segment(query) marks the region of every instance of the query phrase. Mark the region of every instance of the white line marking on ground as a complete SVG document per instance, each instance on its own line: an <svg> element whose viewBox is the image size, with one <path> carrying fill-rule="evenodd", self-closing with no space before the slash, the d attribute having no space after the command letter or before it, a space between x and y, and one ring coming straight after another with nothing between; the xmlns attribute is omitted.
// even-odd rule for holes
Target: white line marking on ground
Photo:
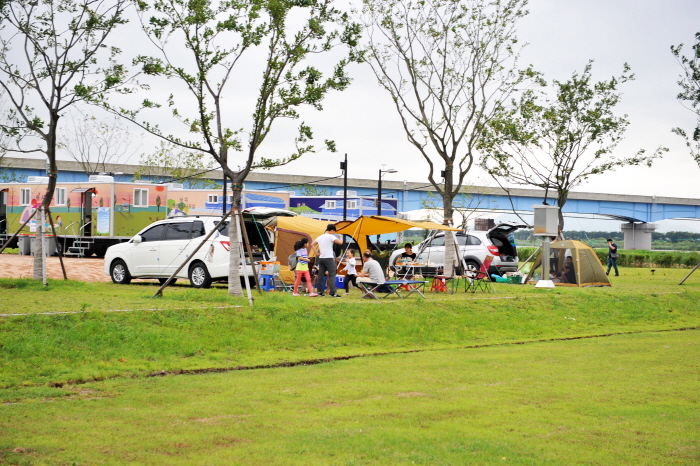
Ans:
<svg viewBox="0 0 700 466"><path fill-rule="evenodd" d="M0 317L20 316L43 315L51 315L74 314L97 312L142 312L165 311L181 310L202 309L225 309L240 308L244 306L235 306L206 307L194 308L161 308L139 309L123 309L117 310L95 311L73 311L53 312L31 313L0 314Z"/></svg>

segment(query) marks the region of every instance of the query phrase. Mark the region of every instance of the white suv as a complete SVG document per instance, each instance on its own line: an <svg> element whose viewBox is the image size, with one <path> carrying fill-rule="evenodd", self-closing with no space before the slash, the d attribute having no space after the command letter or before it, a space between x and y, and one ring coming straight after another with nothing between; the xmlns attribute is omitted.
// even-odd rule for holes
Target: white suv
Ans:
<svg viewBox="0 0 700 466"><path fill-rule="evenodd" d="M489 271L489 275L493 273L500 274L517 271L519 258L518 258L516 245L507 237L519 228L525 228L526 225L507 222L500 224L488 231L465 231L455 232L461 256L457 265L461 268L461 261L463 257L467 270L475 271L479 270L486 256L491 254L494 258ZM445 258L445 240L444 233L440 232L432 240L428 239L413 248L413 252L417 254L425 246L417 261L428 265L422 269L422 273L428 275L436 274L444 268ZM397 258L401 255L403 249L393 251L388 264L395 266Z"/></svg>
<svg viewBox="0 0 700 466"><path fill-rule="evenodd" d="M113 282L117 284L128 284L134 278L158 279L163 284L186 259L187 263L175 277L189 279L192 286L196 288L207 288L215 281L224 281L228 278L230 241L228 235L228 221L219 226L221 217L175 217L151 224L129 241L109 247L105 255L104 273L111 276ZM219 228L193 256L193 252L210 231L215 228ZM252 276L251 266L244 267L242 261L240 267L242 276Z"/></svg>

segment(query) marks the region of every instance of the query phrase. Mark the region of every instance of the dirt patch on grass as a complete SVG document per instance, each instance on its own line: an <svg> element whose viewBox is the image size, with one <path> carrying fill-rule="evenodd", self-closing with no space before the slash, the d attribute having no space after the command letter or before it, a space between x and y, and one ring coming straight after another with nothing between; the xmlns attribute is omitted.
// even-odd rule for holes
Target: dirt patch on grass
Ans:
<svg viewBox="0 0 700 466"><path fill-rule="evenodd" d="M63 258L64 263L68 279L89 282L108 282L112 279L103 273L104 260L100 258ZM0 254L0 278L31 278L33 273L33 256L28 256L12 254ZM47 277L51 279L63 279L63 275L58 257L47 257Z"/></svg>

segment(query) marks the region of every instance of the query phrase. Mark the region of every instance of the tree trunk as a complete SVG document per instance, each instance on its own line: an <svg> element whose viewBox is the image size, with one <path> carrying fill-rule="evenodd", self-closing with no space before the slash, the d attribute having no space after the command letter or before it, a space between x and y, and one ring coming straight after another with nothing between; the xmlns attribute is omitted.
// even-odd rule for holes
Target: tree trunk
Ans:
<svg viewBox="0 0 700 466"><path fill-rule="evenodd" d="M241 260L246 260L241 255L241 244L239 240L239 221L237 216L231 215L229 223L229 236L231 248L230 251L230 257L228 281L228 294L234 296L243 296L240 275L240 266ZM240 215L241 199L242 181L237 178L231 178L233 191L231 206L231 211L238 210Z"/></svg>
<svg viewBox="0 0 700 466"><path fill-rule="evenodd" d="M33 280L43 280L43 276L42 272L43 262L45 260L43 248L44 231L43 227L44 223L42 214L43 204L37 207L38 211L35 217L37 227L36 228L36 233L34 245L33 270Z"/></svg>
<svg viewBox="0 0 700 466"><path fill-rule="evenodd" d="M444 270L443 274L450 277L454 275L454 264L460 261L456 253L453 233L450 231L445 231L444 237L445 239L445 251L444 258L445 256ZM443 201L443 211L444 217L443 224L447 225L451 225L454 212L452 204L452 197L450 197L450 192L446 188Z"/></svg>
<svg viewBox="0 0 700 466"><path fill-rule="evenodd" d="M453 223L453 214L454 216L453 202L455 195L453 192L453 165L446 160L444 181L445 179L444 189L442 194L443 200L443 224L451 226ZM443 274L450 277L454 275L454 264L459 261L456 253L454 239L452 232L445 231L444 237L445 241L444 267Z"/></svg>
<svg viewBox="0 0 700 466"><path fill-rule="evenodd" d="M563 192L559 191L557 197L557 201L559 209L558 212L558 234L561 235L564 230L564 225L563 208L566 203L568 199L568 192Z"/></svg>
<svg viewBox="0 0 700 466"><path fill-rule="evenodd" d="M57 112L52 112L49 124L46 141L46 152L48 164L48 185L38 213L36 220L37 227L36 232L34 262L33 279L38 280L42 280L42 268L45 267L46 256L43 250L44 230L44 221L46 209L49 207L55 190L57 178L56 150L57 140L57 129L59 116Z"/></svg>

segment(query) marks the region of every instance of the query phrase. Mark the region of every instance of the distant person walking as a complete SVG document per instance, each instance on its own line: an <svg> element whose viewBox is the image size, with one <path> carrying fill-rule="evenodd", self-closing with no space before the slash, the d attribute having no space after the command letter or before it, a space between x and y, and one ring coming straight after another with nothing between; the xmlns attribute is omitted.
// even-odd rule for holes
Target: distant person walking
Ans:
<svg viewBox="0 0 700 466"><path fill-rule="evenodd" d="M618 252L618 248L617 244L613 242L612 238L608 238L607 241L609 249L608 258L608 265L606 275L609 275L611 268L614 268L615 272L615 276L619 276L619 273L617 265L617 260L619 256Z"/></svg>
<svg viewBox="0 0 700 466"><path fill-rule="evenodd" d="M320 236L312 243L312 247L317 249L318 255L318 274L316 284L317 291L320 296L324 296L323 287L323 281L328 271L328 285L331 297L341 297L337 293L335 283L336 271L336 267L334 249L334 244L342 244L342 242L335 233L336 229L335 224L328 224L325 233Z"/></svg>

